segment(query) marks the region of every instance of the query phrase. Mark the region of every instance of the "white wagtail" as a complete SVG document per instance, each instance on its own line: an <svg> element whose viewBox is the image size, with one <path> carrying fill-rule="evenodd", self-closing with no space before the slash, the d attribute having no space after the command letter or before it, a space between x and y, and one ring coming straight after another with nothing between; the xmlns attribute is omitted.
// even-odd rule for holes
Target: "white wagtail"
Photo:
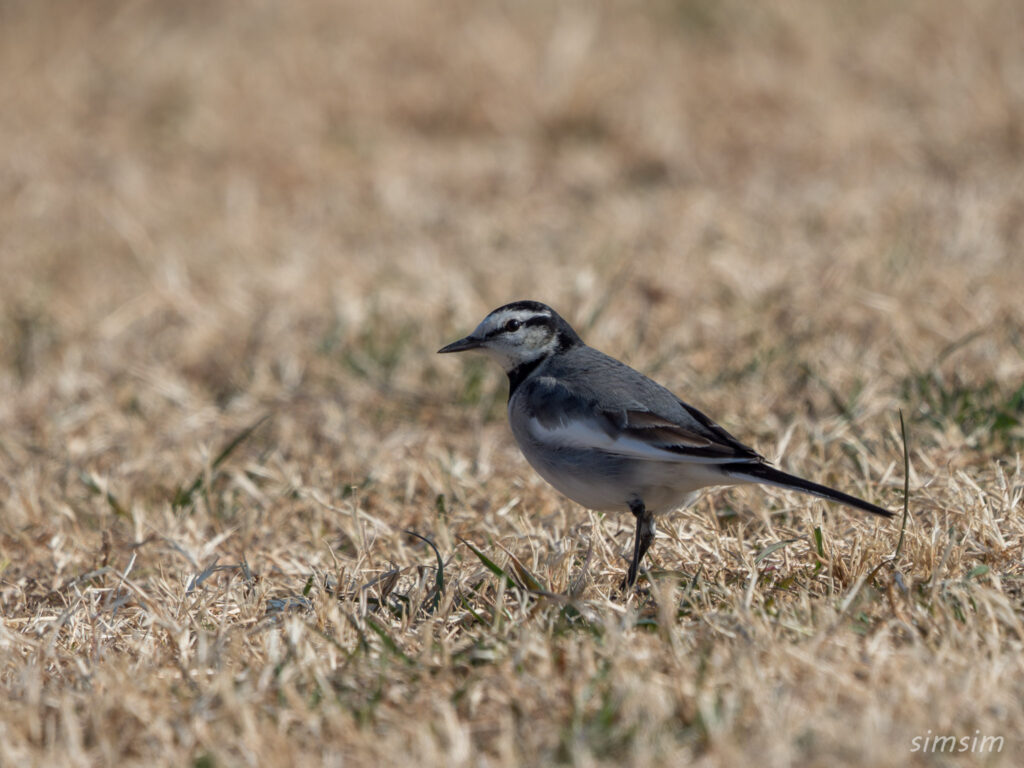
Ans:
<svg viewBox="0 0 1024 768"><path fill-rule="evenodd" d="M668 512L693 502L699 489L709 486L760 483L798 491L889 518L892 512L834 489L782 472L700 412L633 368L586 345L568 323L545 303L521 300L491 311L471 334L440 349L440 354L480 349L502 365L510 381L508 411L511 430L525 458L546 481L572 500L594 510L628 508L637 519L632 559L624 585L627 589L635 583L638 567L655 535L654 513Z"/></svg>

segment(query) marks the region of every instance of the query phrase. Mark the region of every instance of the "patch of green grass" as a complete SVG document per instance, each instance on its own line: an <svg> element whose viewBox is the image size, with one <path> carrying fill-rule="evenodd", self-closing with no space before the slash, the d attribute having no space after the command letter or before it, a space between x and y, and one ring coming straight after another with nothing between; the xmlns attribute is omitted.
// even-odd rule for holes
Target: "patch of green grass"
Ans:
<svg viewBox="0 0 1024 768"><path fill-rule="evenodd" d="M248 440L255 430L270 418L272 414L265 414L247 427L238 432L219 452L211 463L210 468L211 481L221 466L241 444ZM176 509L186 507L193 503L195 495L200 491L208 491L205 471L200 471L190 484L179 486L172 499L172 506Z"/></svg>
<svg viewBox="0 0 1024 768"><path fill-rule="evenodd" d="M927 371L911 373L900 384L900 397L912 407L915 421L944 429L951 423L956 424L969 442L981 446L1020 445L1024 437L1024 383L1012 389L994 378L979 382L965 379L958 371L946 375L935 368Z"/></svg>
<svg viewBox="0 0 1024 768"><path fill-rule="evenodd" d="M387 317L381 309L370 312L357 328L346 338L344 326L338 323L324 336L319 347L328 354L338 351L342 365L358 378L370 381L383 390L390 389L396 370L419 336L419 327L411 321L396 322L395 318Z"/></svg>

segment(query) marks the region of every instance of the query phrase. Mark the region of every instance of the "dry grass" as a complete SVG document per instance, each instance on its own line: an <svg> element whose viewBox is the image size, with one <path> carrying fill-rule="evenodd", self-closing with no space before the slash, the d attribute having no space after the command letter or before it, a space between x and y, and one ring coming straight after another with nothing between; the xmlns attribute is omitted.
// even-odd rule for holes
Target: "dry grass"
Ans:
<svg viewBox="0 0 1024 768"><path fill-rule="evenodd" d="M410 765L947 765L950 755L910 751L918 735L1003 736L1001 753L956 755L957 764L1016 765L1024 745L1024 629L1022 625L1024 286L1024 12L1018 2L883 2L417 3L38 2L0 2L0 605L0 765ZM432 354L501 302L526 297L552 302L597 346L656 376L783 466L897 508L903 503L898 409L908 416L912 514L901 555L891 564L900 528L779 491L721 490L662 524L645 590L624 602L609 596L624 571L632 521L583 511L549 489L526 467L506 432L500 371ZM544 589L534 595L492 572L472 547L508 573Z"/></svg>

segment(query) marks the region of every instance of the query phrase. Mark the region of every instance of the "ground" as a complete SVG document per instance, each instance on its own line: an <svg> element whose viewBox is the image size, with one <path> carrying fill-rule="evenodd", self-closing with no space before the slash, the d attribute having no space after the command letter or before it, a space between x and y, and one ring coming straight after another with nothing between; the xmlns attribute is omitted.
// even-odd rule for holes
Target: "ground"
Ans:
<svg viewBox="0 0 1024 768"><path fill-rule="evenodd" d="M655 766L1016 765L1024 731L1024 469L1024 252L1024 6L1011 0L873 2L466 2L5 2L0 15L0 765L504 765ZM507 432L504 375L481 359L435 355L502 303L527 297L553 304L590 343L655 377L781 466L897 511L887 522L795 494L754 488L710 490L691 508L663 518L637 593L617 595L633 533L629 513L590 513L558 495L525 464Z"/></svg>

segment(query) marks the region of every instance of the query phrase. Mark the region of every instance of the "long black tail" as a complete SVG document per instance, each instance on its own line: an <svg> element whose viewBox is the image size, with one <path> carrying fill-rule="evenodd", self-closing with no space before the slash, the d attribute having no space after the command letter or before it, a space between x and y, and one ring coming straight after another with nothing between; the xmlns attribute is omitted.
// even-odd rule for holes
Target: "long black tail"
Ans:
<svg viewBox="0 0 1024 768"><path fill-rule="evenodd" d="M798 491L884 517L893 517L892 512L853 496L817 483L789 474L763 463L723 465L724 473L738 480L765 484Z"/></svg>

